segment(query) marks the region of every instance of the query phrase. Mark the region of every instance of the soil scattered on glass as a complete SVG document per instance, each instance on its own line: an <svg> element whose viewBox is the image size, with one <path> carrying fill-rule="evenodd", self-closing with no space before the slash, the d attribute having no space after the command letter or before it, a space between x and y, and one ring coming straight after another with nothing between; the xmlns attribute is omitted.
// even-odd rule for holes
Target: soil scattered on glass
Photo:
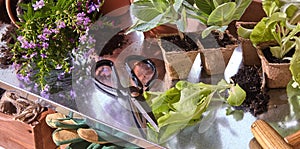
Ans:
<svg viewBox="0 0 300 149"><path fill-rule="evenodd" d="M239 84L240 87L245 90L246 94L246 98L242 105L234 108L239 110L248 111L255 116L256 116L265 112L267 112L268 108L268 103L270 98L261 88L262 84L262 80L259 73L261 71L255 66L244 66L243 68L239 69L238 73L231 78L232 79L234 83Z"/></svg>
<svg viewBox="0 0 300 149"><path fill-rule="evenodd" d="M177 51L194 51L198 50L198 46L197 45L191 38L184 34L184 38L182 40L179 35L166 36L162 37L161 38L162 46L165 50L166 52Z"/></svg>

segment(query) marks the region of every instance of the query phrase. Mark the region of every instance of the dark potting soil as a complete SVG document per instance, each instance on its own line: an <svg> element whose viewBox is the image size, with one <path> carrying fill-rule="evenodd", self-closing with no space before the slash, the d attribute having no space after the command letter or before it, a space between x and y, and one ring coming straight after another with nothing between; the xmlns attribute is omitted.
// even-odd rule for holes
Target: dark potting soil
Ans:
<svg viewBox="0 0 300 149"><path fill-rule="evenodd" d="M255 116L262 113L267 112L268 108L268 104L270 97L265 93L261 90L262 82L262 80L259 74L259 69L255 66L244 66L243 68L239 69L238 73L231 78L232 79L234 83L238 84L241 88L245 90L246 94L246 98L242 105L234 108L241 110L248 111Z"/></svg>
<svg viewBox="0 0 300 149"><path fill-rule="evenodd" d="M224 33L225 34L219 34L221 33L217 31L213 31L211 32L212 34L215 38L217 42L220 47L226 47L226 45L232 45L237 44L237 39L229 33L230 32L226 30Z"/></svg>
<svg viewBox="0 0 300 149"><path fill-rule="evenodd" d="M161 37L162 47L167 51L165 52L178 51L183 51L183 50L187 52L188 51L196 51L198 48L197 44L188 36L184 34L184 38L182 40L179 35L174 35Z"/></svg>
<svg viewBox="0 0 300 149"><path fill-rule="evenodd" d="M100 53L100 56L107 55L111 55L115 49L121 48L129 41L125 39L125 36L124 31L120 31L122 32L119 32L113 36L108 40L107 41L107 37L112 36L110 35L106 36L102 34L102 35L100 36L105 38L97 39L96 37L97 42L96 44L96 48L99 47L102 49ZM110 31L109 33L111 33Z"/></svg>
<svg viewBox="0 0 300 149"><path fill-rule="evenodd" d="M267 60L271 63L289 63L290 61L291 60L285 59L279 59L273 56L271 52L269 46L268 48L262 49L262 51ZM286 57L292 57L295 52L295 48L294 48L288 52L285 56Z"/></svg>

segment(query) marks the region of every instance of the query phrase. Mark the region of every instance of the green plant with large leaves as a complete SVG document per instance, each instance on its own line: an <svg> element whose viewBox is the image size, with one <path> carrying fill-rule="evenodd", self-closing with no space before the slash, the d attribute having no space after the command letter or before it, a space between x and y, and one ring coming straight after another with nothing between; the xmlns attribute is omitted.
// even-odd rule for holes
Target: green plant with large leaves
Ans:
<svg viewBox="0 0 300 149"><path fill-rule="evenodd" d="M275 0L277 1L269 0L262 0L263 8L267 16L262 19L256 25L253 30L240 27L238 30L239 35L246 38L250 38L251 41L255 46L262 43L267 42L274 42L278 44L275 46L270 46L270 50L273 56L282 60L286 54L292 49L294 48L296 44L294 38L300 31L300 24L296 22L300 21L300 11L298 2L291 1L285 0L287 1L283 1Z"/></svg>
<svg viewBox="0 0 300 149"><path fill-rule="evenodd" d="M133 14L137 19L135 24L129 28L129 32L136 31L141 31L143 32L148 31L160 25L169 23L170 24L175 24L179 31L183 32L186 28L187 22L186 24L187 18L191 18L199 20L203 24L209 27L203 32L202 36L205 37L213 30L219 30L223 32L227 27L233 20L239 20L242 15L251 2L251 0L239 0L232 2L229 0L192 0L138 0L131 5L131 10ZM193 3L194 4L198 7L194 7Z"/></svg>
<svg viewBox="0 0 300 149"><path fill-rule="evenodd" d="M229 84L224 80L222 80L216 85L201 83L192 83L185 81L180 81L176 83L175 87L171 88L164 92L151 92L149 91L144 93L145 98L151 107L154 114L157 120L159 128L159 132L155 132L154 129L149 129L148 134L149 139L158 143L162 143L181 130L189 126L197 124L202 118L202 114L206 111L209 104L214 100L222 100L226 101L229 105L233 106L237 106L241 105L244 100L246 96L245 92L239 85ZM223 93L228 90L228 97L224 97ZM149 127L152 128L150 124L149 123Z"/></svg>
<svg viewBox="0 0 300 149"><path fill-rule="evenodd" d="M195 0L195 5L196 3L197 8L195 11L196 15L191 14L191 16L208 26L209 27L202 32L202 37L206 37L211 31L216 30L223 32L225 31L230 23L235 20L239 20L244 13L246 9L250 5L251 1L252 0L238 0L234 1L226 0Z"/></svg>

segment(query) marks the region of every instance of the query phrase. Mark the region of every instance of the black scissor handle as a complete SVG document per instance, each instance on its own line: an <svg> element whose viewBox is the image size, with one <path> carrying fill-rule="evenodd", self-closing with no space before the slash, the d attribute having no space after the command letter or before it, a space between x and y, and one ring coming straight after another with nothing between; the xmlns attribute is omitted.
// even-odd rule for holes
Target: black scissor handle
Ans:
<svg viewBox="0 0 300 149"><path fill-rule="evenodd" d="M136 61L141 62L150 66L153 72L153 74L148 82L147 81L144 85L146 88L145 90L147 91L153 82L157 77L157 71L155 65L151 60L139 55L131 55L127 57L126 56L125 62L126 70L132 75L130 75L132 79L135 83L136 86L143 90L143 85L140 79L137 76L134 71L134 67L137 65L131 65L131 63L129 62Z"/></svg>
<svg viewBox="0 0 300 149"><path fill-rule="evenodd" d="M101 60L97 62L96 62L94 70L93 79L98 88L103 91L107 94L111 95L112 96L118 96L119 87L122 87L120 83L119 77L117 73L116 69L113 62L111 60L103 59L105 60ZM106 66L110 68L112 72L111 75L115 75L116 78L117 88L115 88L104 83L96 78L96 72L98 68L102 67L105 66Z"/></svg>

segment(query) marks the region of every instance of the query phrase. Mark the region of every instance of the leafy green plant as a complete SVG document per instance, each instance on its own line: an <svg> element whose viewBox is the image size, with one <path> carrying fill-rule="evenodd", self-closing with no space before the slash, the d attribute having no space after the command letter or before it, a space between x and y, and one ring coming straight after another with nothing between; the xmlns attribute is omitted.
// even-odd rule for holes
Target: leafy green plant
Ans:
<svg viewBox="0 0 300 149"><path fill-rule="evenodd" d="M27 82L34 80L37 86L39 86L43 91L47 91L49 89L47 77L54 70L61 70L57 77L62 77L65 73L70 73L73 67L71 60L75 58L72 53L77 52L79 44L88 40L91 44L95 43L94 39L85 39L88 28L91 23L95 21L99 9L102 4L99 0L97 4L90 0L86 1L82 0L34 0L30 3L26 4L21 3L21 6L24 10L24 14L18 17L25 21L18 23L20 27L16 32L16 42L11 51L13 55L13 60L15 68L18 70L18 78Z"/></svg>
<svg viewBox="0 0 300 149"><path fill-rule="evenodd" d="M197 8L194 15L190 15L193 17L209 27L202 32L202 36L203 38L209 35L210 32L214 30L218 30L222 32L224 32L230 23L235 20L239 20L244 13L246 9L250 5L251 1L252 0L238 0L234 1L226 0L217 0L219 1L214 0L208 1L209 0L202 1L204 0L195 0L195 5L196 3Z"/></svg>
<svg viewBox="0 0 300 149"><path fill-rule="evenodd" d="M182 0L139 0L134 2L131 8L132 13L137 19L136 23L129 29L129 32L136 31L140 31L144 32L156 27L160 25L169 23L171 24L175 24L179 31L183 32L186 28L187 24L187 18L193 18L198 20L205 25L209 26L202 34L203 37L205 37L213 30L219 30L223 32L227 27L232 20L238 20L242 15L251 2L251 0L238 0L234 2L227 0L219 1L213 0L209 1L197 0L192 1ZM197 7L195 7L191 4L196 4Z"/></svg>
<svg viewBox="0 0 300 149"><path fill-rule="evenodd" d="M296 43L296 47L295 51L296 50L294 54L290 63L290 70L292 74L294 82L293 85L294 88L297 88L297 86L300 90L300 39L299 37L295 37Z"/></svg>
<svg viewBox="0 0 300 149"><path fill-rule="evenodd" d="M150 129L149 131L149 139L161 143L167 140L168 138L186 127L197 124L202 119L202 115L206 110L209 104L213 100L220 100L224 99L228 104L233 106L237 106L241 105L244 100L246 96L245 92L242 88L237 85L229 84L224 80L222 80L216 85L206 84L201 82L195 84L185 81L180 81L176 83L175 87L171 88L165 92L145 92L144 95L147 101L151 107L154 114L157 120L159 128L159 132L158 133ZM223 92L228 91L229 96L225 99ZM149 127L152 128L150 124L149 123Z"/></svg>
<svg viewBox="0 0 300 149"><path fill-rule="evenodd" d="M285 54L295 47L296 44L294 38L300 31L300 24L296 22L300 21L300 15L299 11L298 4L291 1L285 1L285 3L276 1L268 0L263 0L263 8L267 15L267 17L265 17L259 22L257 24L251 32L250 37L251 42L255 45L266 42L275 42L279 45L275 46L270 46L270 50L273 56L280 59L284 58Z"/></svg>

